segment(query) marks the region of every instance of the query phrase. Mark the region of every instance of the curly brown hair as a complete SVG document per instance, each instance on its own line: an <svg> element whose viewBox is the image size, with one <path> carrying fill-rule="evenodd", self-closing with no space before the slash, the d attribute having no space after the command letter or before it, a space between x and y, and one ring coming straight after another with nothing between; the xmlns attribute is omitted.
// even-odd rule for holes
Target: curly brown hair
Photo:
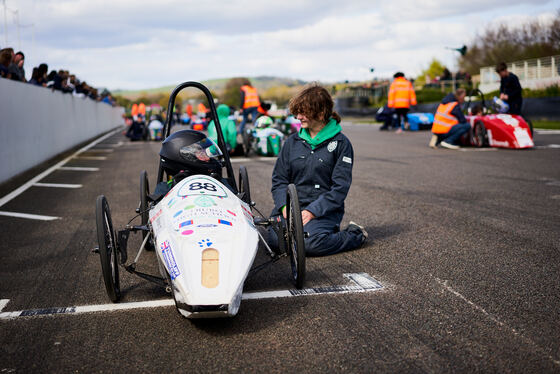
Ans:
<svg viewBox="0 0 560 374"><path fill-rule="evenodd" d="M308 86L291 99L289 103L289 111L295 116L302 114L312 120L319 121L326 123L328 122L330 118L334 118L338 124L341 122L341 117L333 110L334 104L332 97L325 88L314 83L314 84Z"/></svg>

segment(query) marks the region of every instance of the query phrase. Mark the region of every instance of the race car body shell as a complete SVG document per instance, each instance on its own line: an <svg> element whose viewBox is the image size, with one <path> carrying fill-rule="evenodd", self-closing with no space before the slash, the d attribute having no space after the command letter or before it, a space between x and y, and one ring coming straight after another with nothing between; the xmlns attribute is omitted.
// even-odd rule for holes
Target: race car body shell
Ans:
<svg viewBox="0 0 560 374"><path fill-rule="evenodd" d="M150 212L150 221L154 234L158 259L170 278L177 307L180 313L188 318L206 317L233 316L238 312L244 282L252 265L258 247L258 235L249 206L242 201L223 184L213 178L203 175L196 175L181 180Z"/></svg>
<svg viewBox="0 0 560 374"><path fill-rule="evenodd" d="M500 114L492 114L488 115L466 116L472 127L479 121L483 124L487 132L488 138L488 145L492 147L509 148L513 149L530 148L534 146L530 128L526 121L520 115Z"/></svg>

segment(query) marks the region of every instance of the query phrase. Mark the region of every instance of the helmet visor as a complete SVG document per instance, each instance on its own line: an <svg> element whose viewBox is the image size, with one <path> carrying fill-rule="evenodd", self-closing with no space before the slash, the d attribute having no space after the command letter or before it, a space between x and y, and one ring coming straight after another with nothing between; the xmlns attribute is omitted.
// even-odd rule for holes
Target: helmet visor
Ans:
<svg viewBox="0 0 560 374"><path fill-rule="evenodd" d="M180 150L180 153L183 159L187 161L194 162L210 162L213 160L220 161L223 155L216 143L212 140L207 137L197 142L187 146L183 146Z"/></svg>

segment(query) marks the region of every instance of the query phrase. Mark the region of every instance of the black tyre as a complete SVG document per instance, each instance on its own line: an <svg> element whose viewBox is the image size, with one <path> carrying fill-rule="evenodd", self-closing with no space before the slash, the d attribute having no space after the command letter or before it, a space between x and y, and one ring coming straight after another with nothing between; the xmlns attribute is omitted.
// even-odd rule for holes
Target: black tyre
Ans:
<svg viewBox="0 0 560 374"><path fill-rule="evenodd" d="M140 205L141 225L147 225L149 220L149 205L148 196L150 192L149 189L149 183L147 173L145 170L141 172L140 179ZM151 239L149 239L145 247L146 250L153 251L154 249L153 243ZM148 231L142 231L142 238L144 239L148 235Z"/></svg>
<svg viewBox="0 0 560 374"><path fill-rule="evenodd" d="M102 272L107 293L112 302L117 302L120 298L120 289L117 253L116 237L113 228L109 205L104 195L99 195L96 201L96 215L97 233Z"/></svg>
<svg viewBox="0 0 560 374"><path fill-rule="evenodd" d="M242 135L244 156L247 157L250 155L251 151L251 137L252 139L251 130L249 129L245 129Z"/></svg>
<svg viewBox="0 0 560 374"><path fill-rule="evenodd" d="M241 200L250 205L252 201L251 198L249 180L247 170L245 166L240 166L239 171L239 191Z"/></svg>
<svg viewBox="0 0 560 374"><path fill-rule="evenodd" d="M477 147L483 147L488 146L488 136L487 131L484 125L481 121L476 121L473 128L472 144Z"/></svg>
<svg viewBox="0 0 560 374"><path fill-rule="evenodd" d="M286 221L287 227L288 254L290 259L292 274L296 287L296 288L300 289L304 286L306 268L305 261L306 263L304 236L300 205L295 184L288 185L287 198L287 217Z"/></svg>

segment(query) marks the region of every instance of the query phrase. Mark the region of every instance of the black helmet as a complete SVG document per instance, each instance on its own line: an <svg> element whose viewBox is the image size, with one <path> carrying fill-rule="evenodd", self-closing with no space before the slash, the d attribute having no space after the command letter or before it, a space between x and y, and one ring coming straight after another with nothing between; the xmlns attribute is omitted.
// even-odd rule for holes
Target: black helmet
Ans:
<svg viewBox="0 0 560 374"><path fill-rule="evenodd" d="M190 172L193 174L200 174L211 175L213 172L221 175L222 161L222 154L216 143L199 131L189 130L181 130L172 134L163 141L160 153L162 166L168 175L174 175L182 171Z"/></svg>

